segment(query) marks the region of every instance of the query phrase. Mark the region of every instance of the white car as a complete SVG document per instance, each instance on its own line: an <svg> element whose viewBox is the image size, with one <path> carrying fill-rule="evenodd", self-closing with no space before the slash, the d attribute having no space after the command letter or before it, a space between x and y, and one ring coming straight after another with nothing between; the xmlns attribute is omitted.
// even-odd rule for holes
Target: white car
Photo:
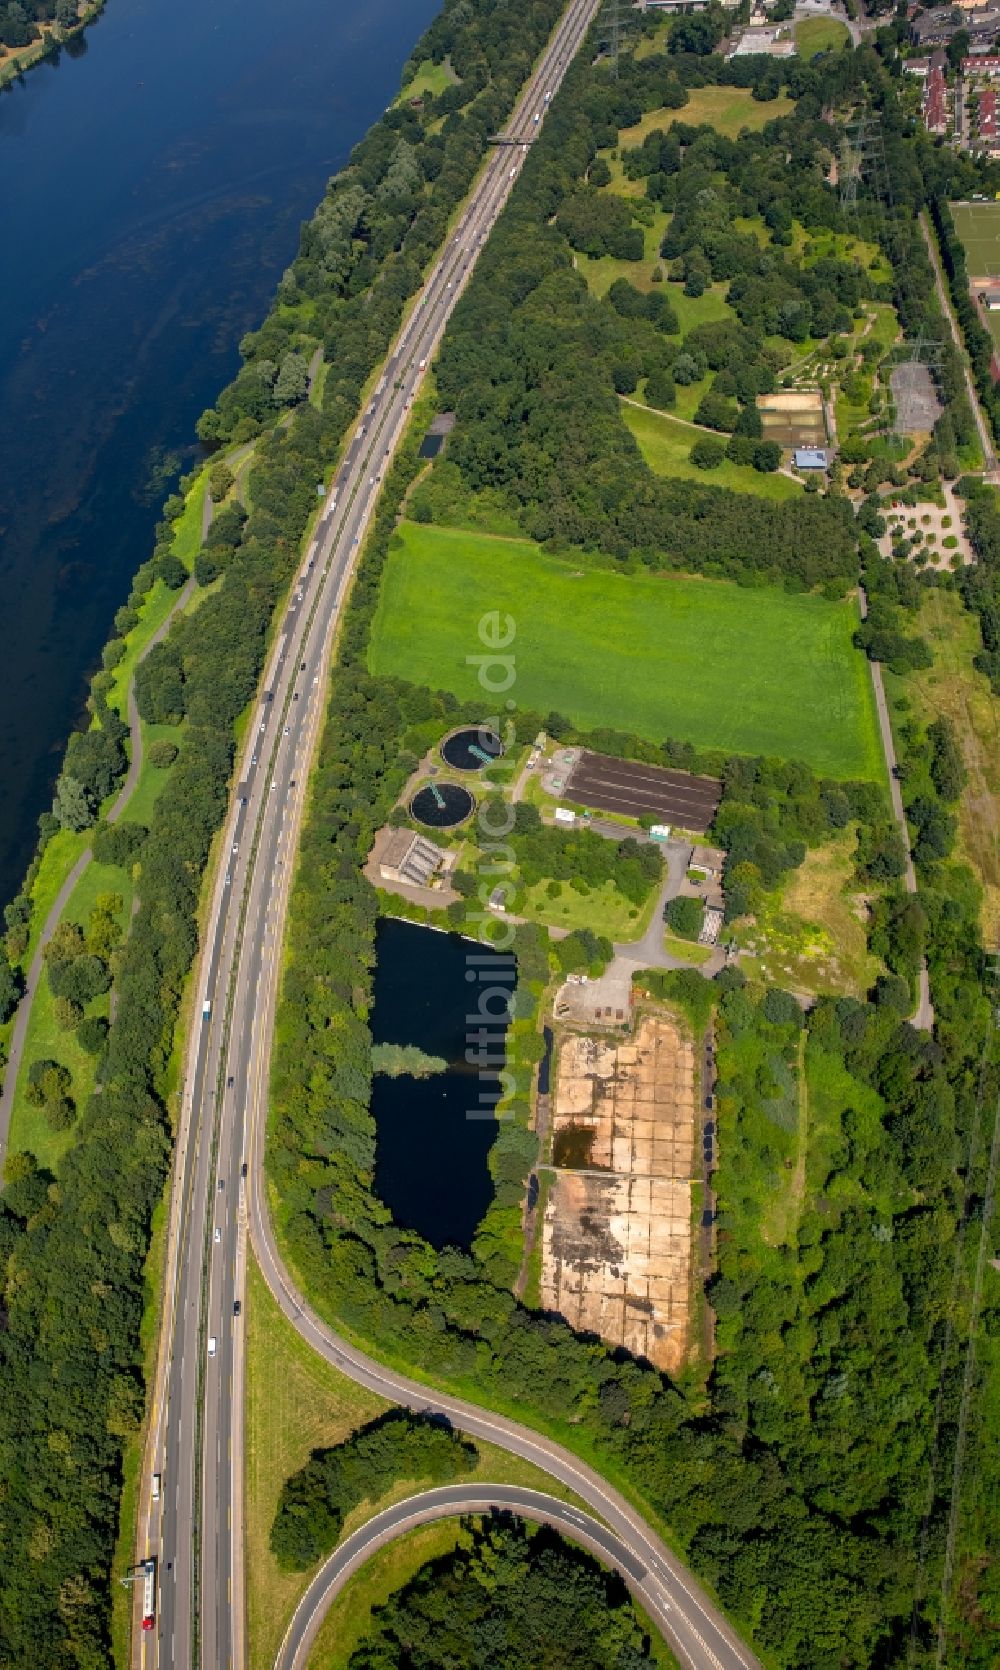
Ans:
<svg viewBox="0 0 1000 1670"><path fill-rule="evenodd" d="M221 1244L221 1228L217 1226L214 1231L214 1244Z"/></svg>
<svg viewBox="0 0 1000 1670"><path fill-rule="evenodd" d="M210 1360L216 1356L217 1348L217 1341L215 1336L209 1336L208 1343L207 1353Z"/></svg>

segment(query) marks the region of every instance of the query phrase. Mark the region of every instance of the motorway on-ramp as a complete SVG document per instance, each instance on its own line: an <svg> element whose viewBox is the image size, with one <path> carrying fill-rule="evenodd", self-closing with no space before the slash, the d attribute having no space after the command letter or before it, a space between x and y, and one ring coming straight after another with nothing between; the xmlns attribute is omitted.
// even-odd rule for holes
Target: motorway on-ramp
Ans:
<svg viewBox="0 0 1000 1670"><path fill-rule="evenodd" d="M400 1403L445 1414L455 1424L524 1456L572 1487L599 1515L662 1594L675 1648L697 1670L747 1670L756 1665L722 1615L631 1505L568 1451L521 1425L393 1375L324 1327L292 1284L273 1242L262 1173L271 1046L291 879L305 807L308 776L322 726L326 679L345 600L383 476L408 424L412 400L478 255L506 200L539 122L598 9L599 0L571 0L518 101L504 145L492 150L465 207L390 354L375 392L341 461L276 632L261 697L252 714L221 847L196 984L195 1018L186 1062L168 1231L163 1322L140 1503L138 1556L158 1558L157 1627L137 1634L134 1662L144 1667L243 1666L246 1657L243 1552L243 1300L249 1237L285 1314L316 1349L353 1379ZM155 1502L149 1484L154 1472L162 1483Z"/></svg>

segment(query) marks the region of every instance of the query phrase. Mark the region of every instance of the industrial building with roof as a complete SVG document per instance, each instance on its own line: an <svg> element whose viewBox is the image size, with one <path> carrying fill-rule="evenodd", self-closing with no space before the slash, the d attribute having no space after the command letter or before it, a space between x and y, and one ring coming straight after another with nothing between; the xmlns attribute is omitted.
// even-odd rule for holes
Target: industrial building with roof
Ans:
<svg viewBox="0 0 1000 1670"><path fill-rule="evenodd" d="M379 870L384 880L424 887L428 886L442 864L444 855L435 844L423 836L401 828L393 833L379 859Z"/></svg>

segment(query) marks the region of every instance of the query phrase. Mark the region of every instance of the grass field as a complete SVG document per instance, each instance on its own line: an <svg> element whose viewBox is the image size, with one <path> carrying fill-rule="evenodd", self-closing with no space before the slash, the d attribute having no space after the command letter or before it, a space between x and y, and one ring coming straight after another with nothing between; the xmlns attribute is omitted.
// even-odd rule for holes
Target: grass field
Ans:
<svg viewBox="0 0 1000 1670"><path fill-rule="evenodd" d="M969 275L973 277L1000 276L1000 201L985 203L957 203L951 205L951 212L957 233L965 249Z"/></svg>
<svg viewBox="0 0 1000 1670"><path fill-rule="evenodd" d="M883 967L867 950L867 917L862 895L853 879L855 836L852 829L808 853L802 865L791 872L779 895L768 895L752 926L739 929L737 942L749 948L741 963L747 973L799 991L864 997Z"/></svg>
<svg viewBox="0 0 1000 1670"><path fill-rule="evenodd" d="M580 566L542 553L534 543L404 523L389 558L369 654L373 672L398 675L469 699L481 691L475 658L483 649L477 627L488 610L511 615L517 630L510 695L522 707L561 711L585 727L609 725L657 740L671 736L710 746L799 758L832 776L881 779L881 759L867 665L850 641L857 618L854 604L677 576L631 575Z"/></svg>
<svg viewBox="0 0 1000 1670"><path fill-rule="evenodd" d="M658 110L648 113L636 126L620 130L619 143L622 148L630 148L641 144L647 133L657 128L667 128L677 122L692 126L709 124L725 137L736 138L743 128L759 130L769 121L789 113L794 107L794 101L784 96L764 102L755 101L749 89L711 85L691 90L689 101L681 110Z"/></svg>
<svg viewBox="0 0 1000 1670"><path fill-rule="evenodd" d="M623 419L634 436L647 463L658 474L695 480L775 500L799 497L803 490L800 484L788 476L777 472L765 474L726 459L716 468L706 471L691 462L690 453L694 443L706 437L707 431L692 426L670 415L622 401L621 408ZM720 436L723 444L728 437Z"/></svg>
<svg viewBox="0 0 1000 1670"><path fill-rule="evenodd" d="M849 41L850 33L845 23L836 19L827 17L806 18L795 23L794 30L795 41L800 57L807 59L821 52L838 49Z"/></svg>
<svg viewBox="0 0 1000 1670"><path fill-rule="evenodd" d="M609 881L582 894L567 883L561 883L558 897L548 897L546 882L539 882L527 890L517 889L511 908L515 914L548 926L573 930L585 927L616 942L630 941L640 937L647 923L652 900L642 909L635 906Z"/></svg>
<svg viewBox="0 0 1000 1670"><path fill-rule="evenodd" d="M448 87L457 84L458 78L447 59L438 65L429 59L424 59L418 67L413 77L402 89L396 102L406 102L414 98L426 96L436 97Z"/></svg>

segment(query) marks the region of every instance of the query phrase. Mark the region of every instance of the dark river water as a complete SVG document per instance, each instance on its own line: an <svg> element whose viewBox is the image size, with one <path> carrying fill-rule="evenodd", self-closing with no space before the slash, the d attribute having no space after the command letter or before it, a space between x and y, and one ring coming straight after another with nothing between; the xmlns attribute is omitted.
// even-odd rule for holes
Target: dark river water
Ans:
<svg viewBox="0 0 1000 1670"><path fill-rule="evenodd" d="M0 779L0 904L15 891L35 840L37 815L46 808L66 735L79 714L87 680L134 571L147 555L171 464L191 464L195 420L237 368L239 338L260 320L327 178L398 90L400 68L440 0L111 0L80 55L37 68L0 100Z"/></svg>
<svg viewBox="0 0 1000 1670"><path fill-rule="evenodd" d="M478 1029L479 992L512 986L511 961L471 941L401 921L383 919L378 927L372 1034L374 1043L410 1044L449 1062L449 1071L422 1078L375 1075L371 1107L377 1126L375 1189L400 1225L419 1231L432 1245L468 1247L494 1193L486 1159L498 1129L490 1111L497 1099L497 1076L466 1061L466 1052L479 1047L468 1035ZM489 1021L489 1051L494 1060L501 1053L505 1024ZM490 1013L503 1007L502 995L483 1006Z"/></svg>

